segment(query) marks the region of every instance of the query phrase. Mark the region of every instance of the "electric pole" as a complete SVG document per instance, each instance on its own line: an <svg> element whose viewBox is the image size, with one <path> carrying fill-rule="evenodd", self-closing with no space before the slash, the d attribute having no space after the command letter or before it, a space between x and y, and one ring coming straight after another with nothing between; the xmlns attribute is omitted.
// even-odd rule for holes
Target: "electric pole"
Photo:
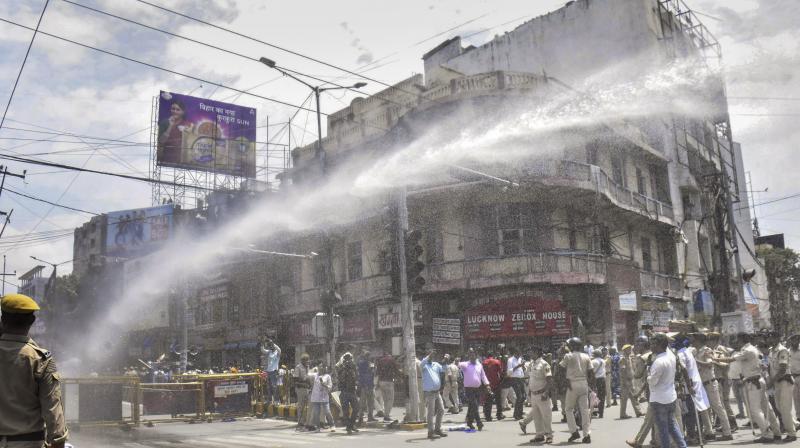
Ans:
<svg viewBox="0 0 800 448"><path fill-rule="evenodd" d="M397 251L396 256L398 273L401 319L402 326L406 369L408 377L409 406L407 418L408 422L417 422L419 417L418 411L419 407L418 382L416 370L416 359L414 321L412 298L408 290L408 284L406 264L406 248L405 240L408 229L407 190L405 186L401 186L398 190L396 198L397 226L395 238Z"/></svg>

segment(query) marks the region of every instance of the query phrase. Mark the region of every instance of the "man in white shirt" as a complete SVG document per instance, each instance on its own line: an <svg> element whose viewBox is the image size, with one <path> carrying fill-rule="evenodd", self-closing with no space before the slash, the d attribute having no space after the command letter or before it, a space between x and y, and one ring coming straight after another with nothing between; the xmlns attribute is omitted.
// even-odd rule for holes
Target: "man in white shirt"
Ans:
<svg viewBox="0 0 800 448"><path fill-rule="evenodd" d="M593 351L592 368L594 372L595 378L596 394L599 402L597 412L597 417L602 419L604 415L606 392L606 364L604 359L603 359L601 350L596 350Z"/></svg>
<svg viewBox="0 0 800 448"><path fill-rule="evenodd" d="M655 356L652 364L648 370L647 381L650 392L650 405L653 409L655 424L658 431L661 447L670 447L673 440L678 448L686 448L687 446L675 416L675 404L677 397L675 386L676 358L668 348L669 341L666 335L662 333L657 333L650 339L651 347Z"/></svg>
<svg viewBox="0 0 800 448"><path fill-rule="evenodd" d="M519 349L513 348L511 350L513 354L508 360L507 365L507 376L510 380L515 395L514 410L514 420L522 420L524 417L524 404L526 396L525 387L525 379L526 375L525 368L525 361L521 355Z"/></svg>

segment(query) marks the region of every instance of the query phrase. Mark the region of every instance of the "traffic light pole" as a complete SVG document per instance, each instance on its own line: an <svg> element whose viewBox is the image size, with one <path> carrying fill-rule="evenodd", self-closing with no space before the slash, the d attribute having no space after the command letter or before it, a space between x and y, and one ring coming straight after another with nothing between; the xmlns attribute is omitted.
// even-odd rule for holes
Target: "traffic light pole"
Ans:
<svg viewBox="0 0 800 448"><path fill-rule="evenodd" d="M405 186L401 186L398 190L396 198L396 203L398 223L396 227L397 266L399 273L399 289L406 371L408 376L409 407L407 418L408 422L416 422L419 418L418 410L419 406L418 383L416 371L416 360L414 322L412 298L408 290L408 284L406 272L406 256L405 239L408 229L407 190Z"/></svg>

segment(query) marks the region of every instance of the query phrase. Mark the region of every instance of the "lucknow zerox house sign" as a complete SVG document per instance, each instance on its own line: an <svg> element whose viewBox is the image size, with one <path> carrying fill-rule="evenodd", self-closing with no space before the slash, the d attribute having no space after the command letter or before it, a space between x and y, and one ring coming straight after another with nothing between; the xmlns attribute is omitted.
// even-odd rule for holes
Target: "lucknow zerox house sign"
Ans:
<svg viewBox="0 0 800 448"><path fill-rule="evenodd" d="M569 335L571 330L571 317L569 313L564 307L560 300L529 297L521 297L495 301L465 311L464 335L466 339L484 339L517 337Z"/></svg>

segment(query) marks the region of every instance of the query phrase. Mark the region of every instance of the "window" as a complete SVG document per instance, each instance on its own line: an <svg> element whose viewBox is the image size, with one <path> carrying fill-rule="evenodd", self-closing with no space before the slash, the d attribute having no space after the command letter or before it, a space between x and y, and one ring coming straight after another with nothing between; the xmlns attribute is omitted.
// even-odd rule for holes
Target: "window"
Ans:
<svg viewBox="0 0 800 448"><path fill-rule="evenodd" d="M234 322L239 321L239 304L237 300L233 299L228 299L228 320Z"/></svg>
<svg viewBox="0 0 800 448"><path fill-rule="evenodd" d="M481 250L478 257L497 256L499 243L498 238L498 227L496 219L496 211L494 206L483 206L478 210L479 218L479 224L480 232L478 237Z"/></svg>
<svg viewBox="0 0 800 448"><path fill-rule="evenodd" d="M620 155L616 154L612 154L611 156L612 176L613 180L617 185L624 186L624 175L622 159Z"/></svg>
<svg viewBox="0 0 800 448"><path fill-rule="evenodd" d="M498 213L499 235L502 251L502 255L516 255L522 253L521 244L521 217L520 204L516 203L498 205Z"/></svg>
<svg viewBox="0 0 800 448"><path fill-rule="evenodd" d="M590 142L585 145L586 153L586 160L588 164L594 165L598 165L598 152L599 142Z"/></svg>
<svg viewBox="0 0 800 448"><path fill-rule="evenodd" d="M93 248L95 247L95 239L93 238L91 239L90 240L90 247Z"/></svg>
<svg viewBox="0 0 800 448"><path fill-rule="evenodd" d="M326 274L325 263L322 257L317 256L313 260L313 284L314 288L321 288L325 286L326 282Z"/></svg>
<svg viewBox="0 0 800 448"><path fill-rule="evenodd" d="M213 317L213 322L219 322L223 321L224 317L224 309L225 303L221 300L215 301L213 306L214 310Z"/></svg>
<svg viewBox="0 0 800 448"><path fill-rule="evenodd" d="M518 229L509 229L507 230L501 230L502 251L503 255L516 255L522 253L521 246L521 239L520 235L521 231Z"/></svg>
<svg viewBox="0 0 800 448"><path fill-rule="evenodd" d="M362 278L362 245L361 241L358 241L347 244L347 252L348 280L352 281Z"/></svg>
<svg viewBox="0 0 800 448"><path fill-rule="evenodd" d="M636 175L637 189L638 193L639 193L644 196L647 196L646 184L644 176L640 168L636 168Z"/></svg>
<svg viewBox="0 0 800 448"><path fill-rule="evenodd" d="M553 248L553 236L549 212L529 203L511 203L482 207L479 213L481 243L483 250L479 257L502 255L508 256L526 253L536 253Z"/></svg>
<svg viewBox="0 0 800 448"><path fill-rule="evenodd" d="M652 271L651 243L649 238L643 237L641 239L642 265L642 269L646 271Z"/></svg>

